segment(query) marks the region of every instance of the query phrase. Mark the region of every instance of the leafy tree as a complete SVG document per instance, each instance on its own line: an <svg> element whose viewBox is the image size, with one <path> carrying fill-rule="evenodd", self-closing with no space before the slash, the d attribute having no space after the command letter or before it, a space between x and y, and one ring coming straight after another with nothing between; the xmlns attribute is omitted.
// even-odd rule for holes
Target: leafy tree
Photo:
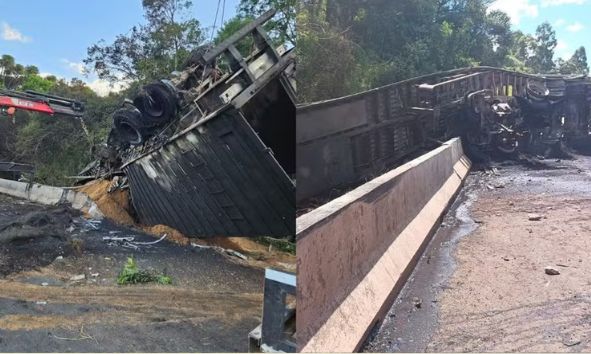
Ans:
<svg viewBox="0 0 591 354"><path fill-rule="evenodd" d="M535 73L547 73L553 71L554 67L555 67L553 59L554 53L557 43L555 32L547 21L537 27L535 35L534 55L530 59L528 65L531 66Z"/></svg>
<svg viewBox="0 0 591 354"><path fill-rule="evenodd" d="M587 59L585 47L581 46L575 52L571 57L571 58L565 61L559 58L556 65L559 73L564 74L576 74L589 75L589 68L587 63Z"/></svg>
<svg viewBox="0 0 591 354"><path fill-rule="evenodd" d="M88 69L96 71L99 78L114 82L122 80L132 81L136 80L145 81L164 76L173 71L178 70L191 51L203 41L203 33L197 20L189 17L193 2L181 0L143 0L142 3L147 24L132 27L128 33L117 36L113 43L107 44L102 40L88 48L87 57L84 61Z"/></svg>
<svg viewBox="0 0 591 354"><path fill-rule="evenodd" d="M258 17L270 9L276 9L277 13L274 18L268 21L265 25L265 30L269 33L272 38L275 38L278 44L289 44L294 47L296 43L296 12L297 0L241 0L239 7L239 14L244 18L254 18Z"/></svg>

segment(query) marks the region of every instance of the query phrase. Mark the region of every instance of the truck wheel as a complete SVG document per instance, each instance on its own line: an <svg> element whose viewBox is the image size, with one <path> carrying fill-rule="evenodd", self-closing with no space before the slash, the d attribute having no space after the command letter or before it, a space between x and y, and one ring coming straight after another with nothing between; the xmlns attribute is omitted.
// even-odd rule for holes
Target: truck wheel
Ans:
<svg viewBox="0 0 591 354"><path fill-rule="evenodd" d="M145 140L146 135L146 129L143 124L141 114L137 109L123 108L116 111L113 116L114 126L121 141L134 145L142 144Z"/></svg>
<svg viewBox="0 0 591 354"><path fill-rule="evenodd" d="M172 88L169 88L165 83L152 83L143 87L142 92L134 100L134 106L139 109L146 126L156 127L161 126L169 122L175 118L177 113L178 101L176 94Z"/></svg>

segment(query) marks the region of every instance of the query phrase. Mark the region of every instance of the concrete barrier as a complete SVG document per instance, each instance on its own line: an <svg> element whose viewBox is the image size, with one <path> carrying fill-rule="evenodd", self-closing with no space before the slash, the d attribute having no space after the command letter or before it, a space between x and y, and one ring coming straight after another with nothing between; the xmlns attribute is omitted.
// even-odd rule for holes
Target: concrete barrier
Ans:
<svg viewBox="0 0 591 354"><path fill-rule="evenodd" d="M70 203L73 208L80 210L89 214L95 218L102 218L103 215L93 201L84 193L69 189L32 183L32 184L12 180L0 179L0 193L9 195L45 205L55 205L66 202Z"/></svg>
<svg viewBox="0 0 591 354"><path fill-rule="evenodd" d="M470 168L470 161L464 156L460 140L456 137L436 149L375 179L297 219L298 302L297 307L298 350L304 352L350 352L357 351L370 330L381 320L408 277L448 205L459 189Z"/></svg>

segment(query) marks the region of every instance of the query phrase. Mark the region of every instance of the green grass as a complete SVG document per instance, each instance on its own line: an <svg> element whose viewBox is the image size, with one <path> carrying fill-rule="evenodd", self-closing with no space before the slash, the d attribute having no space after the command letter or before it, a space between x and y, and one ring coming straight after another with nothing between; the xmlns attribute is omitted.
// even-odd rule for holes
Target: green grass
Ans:
<svg viewBox="0 0 591 354"><path fill-rule="evenodd" d="M287 253L294 254L296 253L296 244L292 242L288 241L284 239L277 239L269 237L257 237L255 241L266 246L272 246L273 248Z"/></svg>
<svg viewBox="0 0 591 354"><path fill-rule="evenodd" d="M117 278L117 282L119 285L136 284L155 282L159 284L168 285L173 283L171 277L161 274L155 274L151 272L144 270L139 270L135 261L132 257L128 257L127 262Z"/></svg>

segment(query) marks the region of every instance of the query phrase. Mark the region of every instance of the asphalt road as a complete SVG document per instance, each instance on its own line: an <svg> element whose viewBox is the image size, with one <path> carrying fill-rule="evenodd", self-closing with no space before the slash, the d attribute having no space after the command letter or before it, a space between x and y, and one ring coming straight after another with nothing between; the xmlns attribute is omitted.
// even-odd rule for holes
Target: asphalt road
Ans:
<svg viewBox="0 0 591 354"><path fill-rule="evenodd" d="M245 265L212 250L195 247L184 247L165 241L135 250L103 242L102 236L135 236L137 241L155 241L154 237L104 221L92 227L79 216L74 215L63 240L55 237L42 238L0 245L0 352L127 352L131 351L154 352L228 352L248 350L247 334L259 324L262 309L263 271ZM160 285L150 284L121 286L116 284L116 277L129 257L133 257L139 268L167 274L173 279L173 285ZM44 211L50 208L0 195L0 225L32 211ZM85 278L76 282L71 278L82 274Z"/></svg>
<svg viewBox="0 0 591 354"><path fill-rule="evenodd" d="M575 160L543 160L539 166L499 165L495 171L471 173L462 192L447 214L412 275L381 325L375 329L363 350L371 352L422 352L426 351L481 352L533 351L538 352L578 352L591 350L591 262L588 256L591 252L591 157L577 155ZM560 275L549 275L544 272L547 265L557 269Z"/></svg>

